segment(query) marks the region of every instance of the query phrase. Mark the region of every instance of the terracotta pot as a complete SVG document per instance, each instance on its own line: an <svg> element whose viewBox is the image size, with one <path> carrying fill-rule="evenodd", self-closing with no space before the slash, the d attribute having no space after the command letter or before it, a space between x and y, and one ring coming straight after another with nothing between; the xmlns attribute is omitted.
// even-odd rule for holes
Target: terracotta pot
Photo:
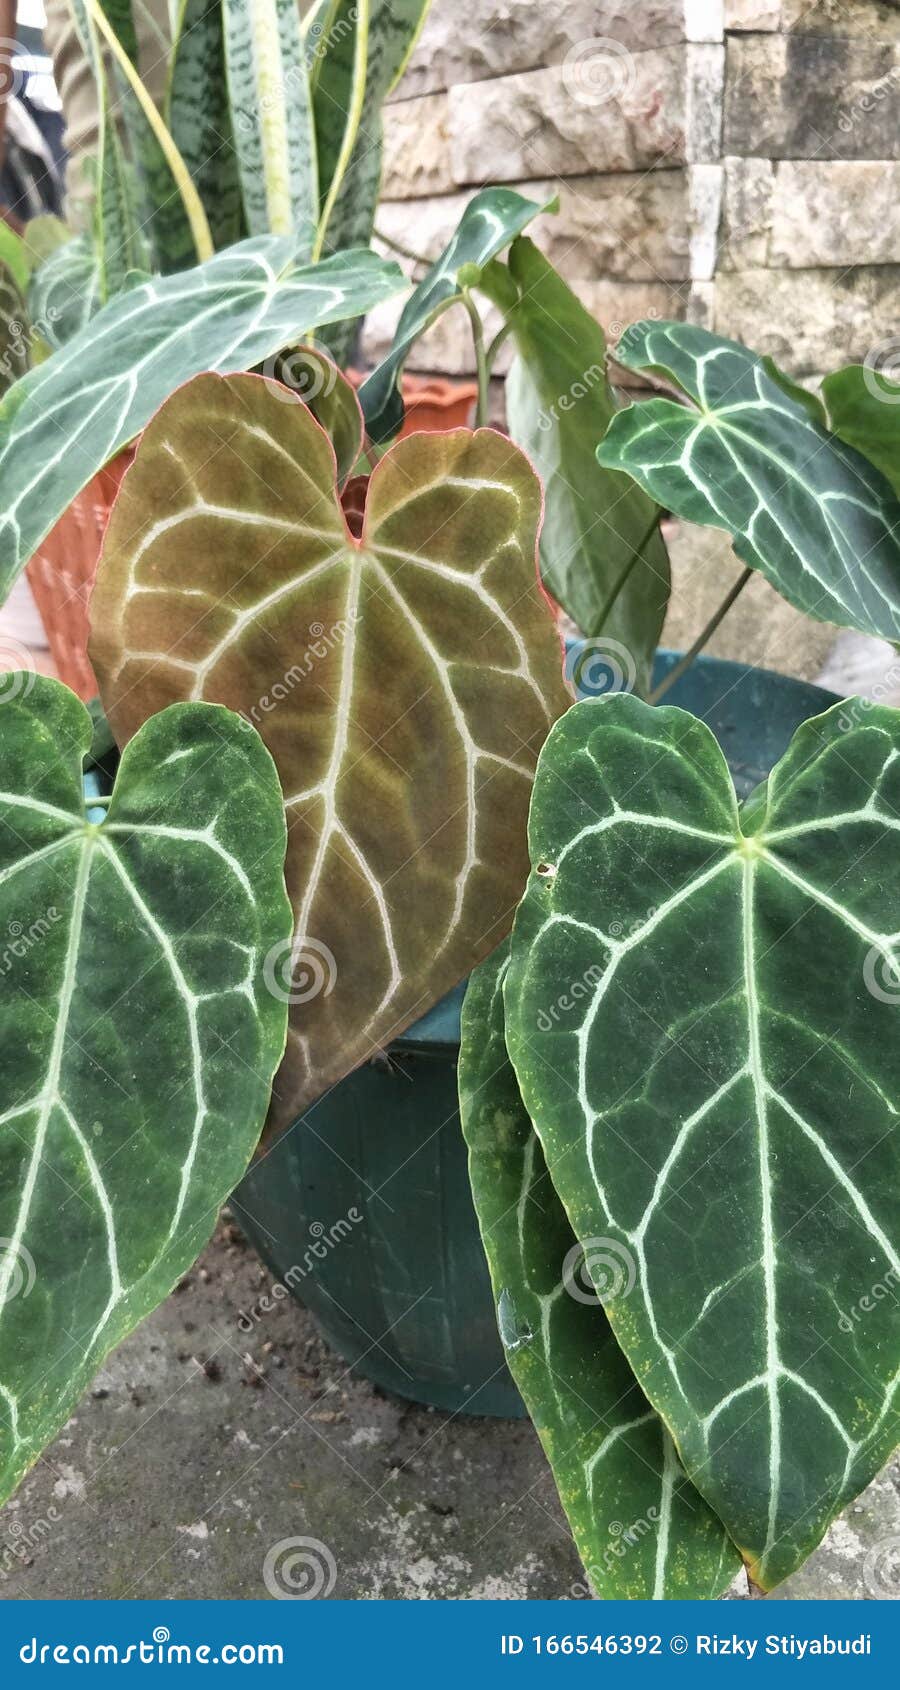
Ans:
<svg viewBox="0 0 900 1690"><path fill-rule="evenodd" d="M470 425L473 407L478 395L477 383L470 382L453 382L440 378L421 378L405 375L402 380L402 390L406 411L399 438L420 431L436 432Z"/></svg>
<svg viewBox="0 0 900 1690"><path fill-rule="evenodd" d="M123 477L134 456L134 447L128 447L92 478L53 527L30 562L26 572L46 632L50 650L60 679L85 701L96 696L98 688L88 657L88 603L112 506Z"/></svg>

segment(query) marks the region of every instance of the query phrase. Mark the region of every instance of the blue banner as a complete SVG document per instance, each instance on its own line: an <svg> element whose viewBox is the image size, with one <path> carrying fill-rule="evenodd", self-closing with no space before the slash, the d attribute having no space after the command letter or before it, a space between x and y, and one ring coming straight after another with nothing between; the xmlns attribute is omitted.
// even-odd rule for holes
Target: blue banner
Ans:
<svg viewBox="0 0 900 1690"><path fill-rule="evenodd" d="M346 1685L352 1681L381 1683L389 1672L406 1681L424 1678L429 1687L446 1684L509 1686L587 1682L639 1686L739 1680L880 1685L896 1682L900 1635L900 1606L891 1602L815 1602L775 1601L700 1603L550 1602L351 1602L290 1599L261 1602L8 1602L0 1607L0 1684L19 1686L60 1673L95 1684L168 1673L172 1684L209 1678L211 1671L224 1672L240 1683Z"/></svg>

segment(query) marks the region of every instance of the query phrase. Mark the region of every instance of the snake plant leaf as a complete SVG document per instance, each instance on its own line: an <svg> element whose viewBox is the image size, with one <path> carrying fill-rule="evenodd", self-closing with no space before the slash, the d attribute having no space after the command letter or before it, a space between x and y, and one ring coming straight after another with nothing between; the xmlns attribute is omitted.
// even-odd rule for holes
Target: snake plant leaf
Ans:
<svg viewBox="0 0 900 1690"><path fill-rule="evenodd" d="M852 365L828 375L821 386L827 407L830 425L834 433L860 453L882 473L896 493L900 496L900 385L875 367Z"/></svg>
<svg viewBox="0 0 900 1690"><path fill-rule="evenodd" d="M516 301L508 315L518 355L505 384L510 435L528 454L545 483L545 513L540 546L541 570L547 588L586 636L618 646L632 686L645 693L669 598L670 578L668 555L659 527L659 507L628 477L599 465L595 449L618 409L606 373L606 342L602 329L530 239L520 237L511 248L508 268L517 287Z"/></svg>
<svg viewBox="0 0 900 1690"><path fill-rule="evenodd" d="M759 569L789 602L810 616L890 639L900 638L900 503L885 478L857 452L829 433L783 381L774 381L766 361L739 344L686 324L645 322L631 326L617 346L616 358L632 370L660 372L690 396L690 406L659 397L631 406L615 418L598 450L602 465L628 472L651 496L683 518L724 529L732 535L735 552L747 565Z"/></svg>
<svg viewBox="0 0 900 1690"><path fill-rule="evenodd" d="M668 1433L640 1390L597 1297L586 1287L583 1258L563 1207L549 1179L540 1145L525 1110L504 1041L503 983L508 964L508 940L472 974L463 1004L459 1073L460 1117L468 1145L472 1190L498 1308L498 1321L511 1373L522 1394L549 1461L581 1557L599 1596L605 1599L702 1599L718 1597L739 1571L740 1559L722 1526L687 1480ZM594 1257L606 1241L594 1240Z"/></svg>
<svg viewBox="0 0 900 1690"><path fill-rule="evenodd" d="M490 188L477 193L467 206L447 247L412 293L401 314L391 351L363 383L359 394L369 436L376 442L383 442L397 432L403 421L403 403L399 390L399 381L407 354L414 340L445 310L460 297L459 271L466 265L483 267L509 244L534 217L556 205L556 200L536 204L508 188Z"/></svg>
<svg viewBox="0 0 900 1690"><path fill-rule="evenodd" d="M285 832L279 785L271 760L256 735L222 708L180 705L149 722L124 753L106 822L88 823L82 796L82 759L92 739L89 712L65 687L44 677L21 677L27 683L5 701L0 757L0 883L2 1067L0 1110L0 1495L5 1499L66 1419L106 1354L162 1300L207 1241L219 1206L240 1179L258 1138L285 1034L285 1009L266 986L265 959L291 932L283 875Z"/></svg>
<svg viewBox="0 0 900 1690"><path fill-rule="evenodd" d="M502 936L527 874L524 829L535 759L550 724L571 700L562 678L559 641L538 584L535 556L541 492L534 472L517 448L493 430L414 434L384 456L371 476L360 538L350 533L337 498L333 447L306 407L260 376L201 376L175 394L147 427L111 518L92 602L91 654L108 718L120 744L163 702L199 697L227 703L258 726L279 767L289 820L288 887L295 909L295 944L279 976L294 1006L286 1063L275 1089L276 1123L290 1121L329 1085L385 1045L471 969Z"/></svg>
<svg viewBox="0 0 900 1690"><path fill-rule="evenodd" d="M0 397L4 394L29 367L29 328L25 304L14 278L8 267L0 261Z"/></svg>
<svg viewBox="0 0 900 1690"><path fill-rule="evenodd" d="M4 493L4 512L0 522L0 599L52 525L94 473L142 430L158 406L172 391L200 370L253 367L320 325L365 311L404 286L401 269L365 250L339 255L316 266L295 267L291 242L270 236L247 240L186 272L144 283L110 304L50 359L27 375L0 405L0 472Z"/></svg>
<svg viewBox="0 0 900 1690"><path fill-rule="evenodd" d="M333 148L341 142L333 120L335 99L341 91L335 81L344 77L343 91L348 94L352 81L352 61L344 57L342 29L352 41L353 18L360 28L358 0L342 0L327 40L340 42L337 52L325 51L317 79L315 99L319 140L319 184L325 202L323 210L324 224L320 232L321 251L327 254L348 247L368 245L372 239L376 210L381 190L383 154L382 107L400 79L420 33L431 0L370 0L364 89L353 146L334 196L328 194L339 159ZM328 329L326 339L339 362L347 363L357 325L343 322Z"/></svg>
<svg viewBox="0 0 900 1690"><path fill-rule="evenodd" d="M97 110L96 187L93 239L99 297L105 303L119 292L129 271L142 266L145 250L141 238L133 183L115 121L104 60L96 25L84 0L70 0L73 25L95 86Z"/></svg>
<svg viewBox="0 0 900 1690"><path fill-rule="evenodd" d="M580 1240L605 1235L631 1264L626 1282L605 1306L614 1330L647 1396L668 1423L688 1473L740 1547L756 1583L770 1589L803 1562L837 1512L876 1475L900 1437L900 1304L869 1299L873 1286L900 1274L900 1075L895 1020L900 990L900 712L840 705L801 726L769 780L738 808L725 761L708 727L683 712L622 695L578 704L550 735L538 772L529 823L533 872L516 920L505 992L508 1047L553 1180Z"/></svg>
<svg viewBox="0 0 900 1690"><path fill-rule="evenodd" d="M227 83L231 113L231 132L238 160L246 224L250 235L293 236L298 259L312 258L318 219L318 194L312 107L296 0L222 0Z"/></svg>
<svg viewBox="0 0 900 1690"><path fill-rule="evenodd" d="M201 198L216 251L246 236L240 178L226 79L222 0L179 0L168 72L164 111L166 124Z"/></svg>
<svg viewBox="0 0 900 1690"><path fill-rule="evenodd" d="M270 373L275 380L284 384L303 401L330 439L336 455L338 488L343 488L362 452L364 428L361 409L355 390L330 357L319 346L304 344L285 353L275 361Z"/></svg>
<svg viewBox="0 0 900 1690"><path fill-rule="evenodd" d="M53 351L76 336L102 307L99 270L92 237L86 233L62 243L36 266L32 274L27 295L29 311L32 321L39 326L42 338Z"/></svg>

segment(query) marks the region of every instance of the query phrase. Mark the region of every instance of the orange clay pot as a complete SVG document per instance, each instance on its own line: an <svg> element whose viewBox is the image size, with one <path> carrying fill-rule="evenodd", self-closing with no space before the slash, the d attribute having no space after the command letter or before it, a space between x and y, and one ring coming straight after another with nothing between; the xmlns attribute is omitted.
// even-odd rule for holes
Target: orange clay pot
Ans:
<svg viewBox="0 0 900 1690"><path fill-rule="evenodd" d="M26 572L47 636L50 649L59 678L85 702L96 696L98 688L87 654L89 627L87 607L112 506L123 477L134 456L134 447L125 448L83 488L50 532L28 564Z"/></svg>

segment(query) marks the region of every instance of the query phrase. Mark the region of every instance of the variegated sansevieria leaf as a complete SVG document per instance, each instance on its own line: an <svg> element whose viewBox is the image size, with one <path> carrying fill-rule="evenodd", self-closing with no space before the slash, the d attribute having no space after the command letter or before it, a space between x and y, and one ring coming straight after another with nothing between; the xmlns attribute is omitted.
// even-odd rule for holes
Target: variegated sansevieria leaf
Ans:
<svg viewBox="0 0 900 1690"><path fill-rule="evenodd" d="M514 300L506 307L518 354L505 384L510 434L529 455L545 483L545 513L540 550L542 575L547 587L585 635L605 641L610 655L618 650L625 683L645 693L670 596L669 557L659 527L659 507L629 478L598 464L596 450L618 408L607 377L605 333L561 277L527 237L518 238L510 251L508 279L514 283Z"/></svg>
<svg viewBox="0 0 900 1690"><path fill-rule="evenodd" d="M173 41L168 67L164 114L166 124L201 198L216 251L246 235L240 180L226 79L222 0L177 0Z"/></svg>
<svg viewBox="0 0 900 1690"><path fill-rule="evenodd" d="M145 430L108 530L92 606L92 655L109 721L123 742L164 701L207 698L227 703L257 725L279 766L289 823L288 884L295 911L295 943L279 977L294 1008L285 1067L274 1089L275 1117L284 1122L395 1036L470 970L503 937L527 872L524 828L535 760L550 724L568 705L558 637L541 594L534 560L541 488L519 449L493 431L414 434L384 457L371 477L359 538L350 532L337 499L333 447L308 410L283 388L258 376L202 376L176 393Z"/></svg>
<svg viewBox="0 0 900 1690"><path fill-rule="evenodd" d="M308 75L300 29L297 0L222 0L226 67L233 142L237 154L247 227L250 235L274 234L294 237L298 259L311 258L318 219L318 191L313 122Z"/></svg>
<svg viewBox="0 0 900 1690"><path fill-rule="evenodd" d="M771 364L741 345L684 323L644 322L632 326L617 344L616 359L630 369L658 373L680 387L692 403L656 398L631 406L614 419L597 453L603 465L627 472L663 506L686 519L728 530L739 558L761 571L786 599L808 615L893 640L900 637L900 502L879 470L824 427L817 399L799 392Z"/></svg>
<svg viewBox="0 0 900 1690"><path fill-rule="evenodd" d="M11 272L7 266L0 261L0 395L4 394L29 367L29 329L24 302Z"/></svg>
<svg viewBox="0 0 900 1690"><path fill-rule="evenodd" d="M767 783L738 808L725 761L708 727L683 712L620 696L578 704L554 730L541 757L530 816L531 879L516 918L505 994L508 1047L553 1180L580 1240L606 1234L635 1259L635 1286L606 1304L611 1324L645 1392L669 1425L687 1471L741 1548L755 1582L770 1589L803 1562L837 1512L875 1476L900 1437L900 1303L872 1298L873 1287L900 1275L900 854L900 712L838 705L800 728Z"/></svg>
<svg viewBox="0 0 900 1690"><path fill-rule="evenodd" d="M400 428L403 418L403 403L398 386L407 354L414 340L445 310L460 298L459 273L465 265L482 267L495 257L536 215L555 206L555 201L536 203L507 188L490 188L477 193L467 206L452 239L408 299L399 320L391 351L361 386L359 395L370 437L377 442L388 440Z"/></svg>
<svg viewBox="0 0 900 1690"><path fill-rule="evenodd" d="M212 1233L218 1207L240 1179L256 1144L285 1035L285 1008L267 985L267 960L287 940L291 921L283 881L285 834L279 784L269 755L247 725L219 707L179 705L148 723L125 751L106 821L88 822L82 795L82 762L92 738L86 707L56 681L22 674L5 691L0 752L0 1077L0 1495L5 1499L67 1418L107 1352L168 1294Z"/></svg>
<svg viewBox="0 0 900 1690"><path fill-rule="evenodd" d="M97 290L102 303L113 298L124 285L128 272L143 263L145 254L135 202L134 185L116 126L105 65L96 25L85 0L69 0L74 28L94 83L97 117L96 164L96 194L93 225L93 243L97 274Z"/></svg>
<svg viewBox="0 0 900 1690"><path fill-rule="evenodd" d="M613 1288L631 1289L635 1270L632 1255L611 1239L593 1238L582 1251L554 1189L506 1051L502 987L508 964L508 941L472 974L463 1005L459 1074L460 1117L468 1145L472 1189L497 1304L498 1323L509 1366L544 1446L583 1563L599 1596L608 1599L698 1599L718 1597L740 1569L740 1559L722 1525L687 1479L668 1432L642 1393L606 1319L601 1298ZM589 1261L605 1278L599 1296L589 1277Z"/></svg>
<svg viewBox="0 0 900 1690"><path fill-rule="evenodd" d="M4 489L0 521L0 600L52 525L95 472L140 432L162 401L193 374L206 369L240 369L260 363L319 325L367 310L405 285L401 269L367 251L347 252L317 266L295 267L291 242L270 235L240 243L187 272L145 283L112 302L53 356L19 383L0 407L0 480Z"/></svg>

